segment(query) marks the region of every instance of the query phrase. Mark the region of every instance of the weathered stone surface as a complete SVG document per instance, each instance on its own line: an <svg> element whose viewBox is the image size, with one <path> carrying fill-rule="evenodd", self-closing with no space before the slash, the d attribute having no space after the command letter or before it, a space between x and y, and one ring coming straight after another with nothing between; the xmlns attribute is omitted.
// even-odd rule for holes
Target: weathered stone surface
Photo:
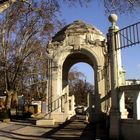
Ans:
<svg viewBox="0 0 140 140"><path fill-rule="evenodd" d="M69 46L73 46L75 47L79 45L90 44L96 46L102 46L102 45L105 40L105 38L102 32L95 27L91 25L85 23L82 21L78 20L66 26L61 30L52 38L52 42L50 44L49 42L48 48L51 48L56 49L60 46L64 46L62 47Z"/></svg>
<svg viewBox="0 0 140 140"><path fill-rule="evenodd" d="M63 100L59 101L59 103L55 101L65 94L69 95L69 88L67 79L68 72L72 65L73 65L79 62L84 62L90 65L95 71L95 84L96 82L95 94L100 94L102 98L105 94L105 84L107 76L107 75L103 74L104 68L106 64L107 60L106 59L106 52L107 54L106 47L106 39L101 31L100 31L95 27L91 25L87 24L82 21L74 21L74 22L66 26L54 36L48 45L48 52L49 56L52 60L52 63L49 68L51 67L52 73L51 77L52 81L52 101L56 102L55 105L59 104L59 106L56 110L51 113L51 117L57 122L63 122L69 119L71 116L75 114L75 112L71 110L69 110L69 102L70 98L68 97L66 102L64 104ZM96 103L92 101L90 101L90 107L88 108L92 108L93 103L96 107L96 112L98 112L100 107L103 112L105 111L103 102L101 106L101 108L98 102ZM71 107L72 105L74 109L74 100L71 101Z"/></svg>
<svg viewBox="0 0 140 140"><path fill-rule="evenodd" d="M63 41L66 36L77 35L81 35L86 33L90 33L99 35L103 35L104 34L95 27L91 25L85 23L82 21L78 20L76 21L75 21L72 23L66 26L55 35L52 39L53 42L58 41Z"/></svg>

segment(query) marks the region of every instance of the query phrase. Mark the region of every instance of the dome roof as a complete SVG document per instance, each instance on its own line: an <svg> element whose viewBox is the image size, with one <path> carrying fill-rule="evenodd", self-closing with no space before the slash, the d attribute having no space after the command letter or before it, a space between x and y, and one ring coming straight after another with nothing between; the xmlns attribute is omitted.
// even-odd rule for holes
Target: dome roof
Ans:
<svg viewBox="0 0 140 140"><path fill-rule="evenodd" d="M52 37L52 42L59 41L65 40L63 39L67 36L74 35L81 35L89 33L96 34L100 36L100 35L103 36L103 33L95 27L91 25L87 24L80 20L77 20L72 23L68 25L63 28L58 32L57 32L53 38Z"/></svg>

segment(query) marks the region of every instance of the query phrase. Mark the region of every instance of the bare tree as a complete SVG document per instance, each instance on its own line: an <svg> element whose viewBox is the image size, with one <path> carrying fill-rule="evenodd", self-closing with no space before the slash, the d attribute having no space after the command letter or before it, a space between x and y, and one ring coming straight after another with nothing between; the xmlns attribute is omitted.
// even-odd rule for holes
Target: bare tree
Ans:
<svg viewBox="0 0 140 140"><path fill-rule="evenodd" d="M140 1L138 0L104 0L103 4L104 4L105 9L107 13L117 12L120 13L127 13L128 12L129 13L134 11L139 8L140 8Z"/></svg>
<svg viewBox="0 0 140 140"><path fill-rule="evenodd" d="M7 100L6 106L9 106L6 108L10 108L9 104L12 99L11 96L15 96L16 90L20 91L23 84L22 82L24 82L28 74L28 77L31 72L37 73L35 74L38 75L39 71L37 71L37 67L42 63L37 63L36 60L40 60L45 61L47 56L45 52L46 52L46 43L51 35L54 29L54 26L59 27L60 23L57 19L54 14L57 10L58 9L53 7L55 5L46 3L46 6L43 2L36 5L35 5L37 10L33 10L28 7L28 5L18 2L18 4L14 4L8 9L4 12L1 18L0 27L0 43L1 41L0 48L0 62L2 77L1 83L3 88L2 90L5 90L7 97L6 102Z"/></svg>
<svg viewBox="0 0 140 140"><path fill-rule="evenodd" d="M64 25L64 23L58 19L58 15L61 11L61 6L63 2L71 6L76 6L78 3L82 6L88 5L91 0L59 0L61 1L55 0L24 0L14 1L10 0L6 1L2 0L0 4L7 2L9 3L9 7L1 14L0 19L0 72L1 76L0 83L1 85L0 90L6 93L7 97L12 100L11 96L15 98L14 96L17 92L22 94L23 93L33 94L33 93L37 94L39 98L45 97L41 94L45 91L46 77L47 77L46 72L47 58L46 45L48 41L56 31ZM117 0L119 1L111 0L104 0L103 3L108 11L109 12L116 10L132 10L140 6L139 0ZM30 87L27 89L24 87ZM7 101L10 102L8 98Z"/></svg>
<svg viewBox="0 0 140 140"><path fill-rule="evenodd" d="M6 97L7 95L6 104L7 108L10 108L11 103L14 96L14 99L17 92L22 94L25 93L30 96L34 94L39 96L37 98L41 98L45 97L41 94L45 91L46 80L47 74L46 76L47 66L47 59L46 45L48 41L51 37L55 31L62 27L63 23L58 18L58 14L60 11L60 3L56 0L39 0L41 1L36 0L32 1L32 0L27 1L32 4L31 5L21 0L22 1L17 1L11 4L9 8L4 11L1 15L0 20L0 72L2 76L0 80L1 86L1 91L5 91ZM78 1L64 1L69 4L73 4L79 2Z"/></svg>
<svg viewBox="0 0 140 140"><path fill-rule="evenodd" d="M98 2L103 4L105 8L105 11L108 13L116 12L121 13L127 12L129 13L136 10L136 9L140 8L140 1L138 0L102 0L98 1ZM51 3L50 2L56 5L58 6L56 7L61 7L61 4L64 3L69 5L70 6L76 6L78 4L82 5L80 6L85 6L85 5L87 6L92 0L58 0L60 1L56 0L51 0L53 1L46 0L47 3ZM2 0L0 2L0 12L1 12L8 8L15 2L17 2L17 0ZM28 4L31 8L32 7L32 3L33 1L31 0L18 0L20 2ZM34 2L36 3L36 0ZM95 1L97 0L94 0Z"/></svg>
<svg viewBox="0 0 140 140"><path fill-rule="evenodd" d="M85 75L74 68L75 69L71 69L69 73L69 83L70 91L70 95L74 95L75 97L75 104L78 105L82 105L86 106L87 104L87 94L95 92L94 91L94 86L87 82L86 83L86 79Z"/></svg>

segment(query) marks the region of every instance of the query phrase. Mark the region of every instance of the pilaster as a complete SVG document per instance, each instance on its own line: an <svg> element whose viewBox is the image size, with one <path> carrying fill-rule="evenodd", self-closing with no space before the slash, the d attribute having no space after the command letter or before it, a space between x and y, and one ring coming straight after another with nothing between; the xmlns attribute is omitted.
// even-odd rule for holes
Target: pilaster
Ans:
<svg viewBox="0 0 140 140"><path fill-rule="evenodd" d="M109 41L110 49L109 47L110 58L111 74L111 102L110 119L110 139L113 140L119 140L120 132L119 133L120 121L120 117L119 106L118 97L117 88L119 85L119 74L118 76L119 70L120 54L119 52L118 54L119 47L119 43L117 32L119 29L116 25L117 19L118 19L117 15L113 14L112 13L109 17L109 19L112 24L112 25L109 29L109 39L111 39L107 41Z"/></svg>

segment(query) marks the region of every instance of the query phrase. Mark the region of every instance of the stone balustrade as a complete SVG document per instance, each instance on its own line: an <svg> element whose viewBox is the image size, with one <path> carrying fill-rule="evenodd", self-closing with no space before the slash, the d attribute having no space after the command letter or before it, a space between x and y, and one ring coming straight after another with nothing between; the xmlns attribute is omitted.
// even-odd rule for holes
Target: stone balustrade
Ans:
<svg viewBox="0 0 140 140"><path fill-rule="evenodd" d="M125 119L130 118L137 120L140 120L140 84L136 84L138 85L127 85L119 87L119 104L121 115L121 119Z"/></svg>

